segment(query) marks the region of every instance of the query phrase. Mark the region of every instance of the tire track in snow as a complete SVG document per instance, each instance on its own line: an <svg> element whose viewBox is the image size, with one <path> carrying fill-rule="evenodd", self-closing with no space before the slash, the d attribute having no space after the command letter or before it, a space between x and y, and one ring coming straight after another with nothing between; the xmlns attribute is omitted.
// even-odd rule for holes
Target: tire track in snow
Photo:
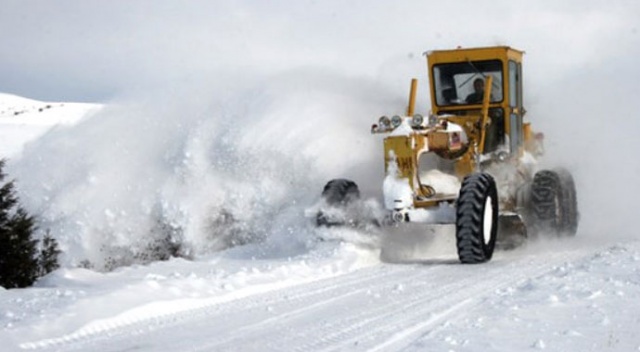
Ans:
<svg viewBox="0 0 640 352"><path fill-rule="evenodd" d="M226 295L207 298L191 299L183 300L191 302L190 306L173 312L151 313L147 312L138 316L130 313L143 307L138 307L112 318L108 318L93 322L71 333L58 337L38 341L21 343L20 347L24 349L35 349L59 346L82 342L108 334L111 337L128 333L132 330L140 331L177 324L190 318L207 316L212 314L225 315L233 306L227 303L237 300L242 301L246 308L262 307L283 300L279 292L291 287L291 291L285 296L288 301L293 302L325 293L340 287L358 286L363 282L367 282L373 279L378 279L379 274L375 272L369 272L368 274L355 276L355 280L351 279L341 280L352 274L341 275L331 278L336 280L331 285L326 285L327 277L317 277L292 283L257 285L251 286ZM176 300L172 301L163 301L151 303L147 306L155 304L174 304ZM263 295L262 299L254 299L251 297ZM304 289L296 289L297 286L304 286ZM269 294L275 292L274 296Z"/></svg>
<svg viewBox="0 0 640 352"><path fill-rule="evenodd" d="M467 309L481 304L485 298L502 288L516 286L529 279L553 270L556 265L586 254L582 250L504 256L484 265L437 264L433 265L382 265L361 269L351 273L316 281L270 289L192 310L142 320L128 324L117 324L87 335L69 335L53 340L34 343L30 347L54 347L58 350L123 350L132 346L142 335L150 344L151 351L161 345L165 350L220 351L243 350L287 350L296 351L369 350L374 351L399 349L406 346L418 337L436 329L448 319ZM163 330L172 328L172 338L163 336ZM198 347L187 343L195 337L200 343ZM206 339L201 335L206 331Z"/></svg>
<svg viewBox="0 0 640 352"><path fill-rule="evenodd" d="M233 331L223 339L219 340L196 349L197 351L216 350L231 350L245 339L248 334L261 334L266 325L271 330L285 330L288 326L292 326L291 320L304 320L306 316L311 315L315 312L321 311L327 306L336 305L345 299L356 298L364 293L382 280L393 283L397 283L405 280L420 277L421 273L414 272L410 277L398 277L397 272L384 267L376 267L376 270L364 269L365 273L358 272L347 275L342 278L349 280L343 283L331 283L321 290L316 291L315 295L301 295L295 298L307 298L298 302L300 308L290 309L286 306L287 311L264 320L246 326L238 330ZM293 303L288 299L276 298L272 303L289 306ZM270 342L281 343L285 338L279 336ZM363 273L367 280L361 280L357 277ZM280 309L275 307L276 312Z"/></svg>
<svg viewBox="0 0 640 352"><path fill-rule="evenodd" d="M530 279L553 271L557 265L567 261L586 256L582 251L571 251L538 258L535 265L530 265L523 269L520 264L531 259L520 260L504 265L494 266L477 277L462 282L456 290L447 290L430 294L428 298L435 298L431 304L419 305L413 309L404 311L399 324L392 329L395 333L387 334L386 340L376 342L375 346L367 349L369 352L401 349L411 343L418 336L438 330L448 318L452 318L459 314L483 303L485 299L497 291L510 286L520 286ZM392 331L385 328L384 322L378 329L374 329L375 334ZM437 299L437 294L443 294L443 298ZM430 317L425 321L425 315ZM471 265L472 270L476 267Z"/></svg>
<svg viewBox="0 0 640 352"><path fill-rule="evenodd" d="M529 259L478 266L440 265L429 267L419 266L393 267L392 281L376 280L374 286L361 289L358 293L338 294L330 299L333 307L344 307L367 299L361 292L374 289L390 298L359 308L354 304L348 312L343 309L334 309L338 314L329 324L283 314L280 321L272 321L268 330L256 335L247 334L239 338L210 343L200 350L214 349L221 350L245 349L310 351L355 350L391 350L405 346L416 337L434 328L444 320L467 308L480 304L483 298L504 287L518 285L528 279L553 270L555 264L571 259L579 254L562 253L535 260L533 265L525 264ZM297 332L284 335L274 332L285 331L287 326L296 328ZM451 279L453 271L472 275ZM393 292L399 283L407 285L398 293ZM363 270L374 271L380 268L370 268Z"/></svg>

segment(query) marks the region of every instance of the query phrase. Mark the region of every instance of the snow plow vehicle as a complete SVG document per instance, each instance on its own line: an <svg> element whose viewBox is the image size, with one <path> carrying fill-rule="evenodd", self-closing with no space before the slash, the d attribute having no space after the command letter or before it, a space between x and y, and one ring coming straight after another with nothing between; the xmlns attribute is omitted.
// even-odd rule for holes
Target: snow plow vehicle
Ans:
<svg viewBox="0 0 640 352"><path fill-rule="evenodd" d="M443 225L455 229L455 245L459 261L463 263L482 263L491 259L497 243L505 247L514 247L535 236L574 236L578 225L578 211L575 185L572 175L564 169L537 170L537 160L543 153L543 134L533 132L530 122L525 122L526 111L523 105L522 61L524 52L506 46L431 51L426 53L430 88L431 112L426 116L414 113L418 80L412 79L407 114L380 117L371 128L371 134L383 136L385 175L383 185L384 215L375 221L386 235L381 255L385 255L389 243L404 243L411 248L415 241ZM360 220L351 218L348 209L361 197L357 186L352 180L336 179L328 182L322 193L324 205L317 214L316 223L321 226L352 224Z"/></svg>

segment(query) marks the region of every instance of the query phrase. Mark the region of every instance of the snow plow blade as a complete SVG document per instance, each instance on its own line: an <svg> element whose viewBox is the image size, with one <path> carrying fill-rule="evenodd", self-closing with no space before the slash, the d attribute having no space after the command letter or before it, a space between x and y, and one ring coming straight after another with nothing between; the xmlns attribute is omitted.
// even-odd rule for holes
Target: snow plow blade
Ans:
<svg viewBox="0 0 640 352"><path fill-rule="evenodd" d="M380 259L384 262L393 263L424 263L449 261L456 264L458 260L455 249L455 225L447 224L430 224L406 222L383 228Z"/></svg>

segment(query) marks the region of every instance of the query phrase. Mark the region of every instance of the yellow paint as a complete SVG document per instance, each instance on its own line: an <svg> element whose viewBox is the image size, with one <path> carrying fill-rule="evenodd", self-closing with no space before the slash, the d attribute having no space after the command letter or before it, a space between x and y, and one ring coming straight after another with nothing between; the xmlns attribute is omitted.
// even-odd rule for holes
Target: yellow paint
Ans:
<svg viewBox="0 0 640 352"><path fill-rule="evenodd" d="M510 106L511 98L509 61L521 64L524 52L506 46L432 51L426 54L430 81L431 112L436 115L441 115L440 119L461 126L467 136L468 146L461 148L459 144L453 143L454 133L440 125L422 129L414 129L412 133L406 136L390 136L384 139L385 170L389 170L389 163L395 162L401 178L407 178L414 193L414 204L416 208L435 206L442 201L451 201L451 195L433 194L428 191L428 187L421 187L418 172L420 155L425 152L434 152L440 156L455 160L455 172L459 179L476 171L478 157L484 150L486 135L486 127L493 123L489 115L490 108L502 108L504 112L505 133L510 134L512 128L509 117L510 113L521 115L520 107ZM442 106L436 105L436 93L434 87L434 66L439 64L460 63L486 60L499 60L502 65L502 94L503 98L501 102L490 102L493 85L493 75L486 77L484 98L481 105L469 104ZM417 79L412 79L407 114L410 118L414 114L417 88ZM530 124L524 122L521 135L523 139L517 149L520 150L534 139ZM463 110L464 114L453 114Z"/></svg>
<svg viewBox="0 0 640 352"><path fill-rule="evenodd" d="M414 77L411 81L410 95L407 113L408 116L413 116L414 114L415 109L415 105L417 89L418 80Z"/></svg>

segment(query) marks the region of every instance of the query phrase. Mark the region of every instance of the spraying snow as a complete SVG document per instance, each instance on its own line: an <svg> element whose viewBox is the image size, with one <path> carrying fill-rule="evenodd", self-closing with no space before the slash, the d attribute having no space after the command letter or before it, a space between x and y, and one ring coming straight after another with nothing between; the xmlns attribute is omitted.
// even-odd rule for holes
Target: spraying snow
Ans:
<svg viewBox="0 0 640 352"><path fill-rule="evenodd" d="M21 196L26 205L43 219L43 227L58 235L69 264L107 268L166 257L170 255L197 256L237 244L266 240L304 242L308 228L303 212L305 206L315 203L324 184L330 177L351 175L357 179L376 170L376 144L364 127L378 111L393 110L393 95L365 80L349 79L325 71L315 74L293 73L246 82L231 92L224 86L189 87L188 93L170 95L165 92L154 92L155 96L113 103L76 125L54 129L25 148L23 157L12 165L12 172L20 181Z"/></svg>

